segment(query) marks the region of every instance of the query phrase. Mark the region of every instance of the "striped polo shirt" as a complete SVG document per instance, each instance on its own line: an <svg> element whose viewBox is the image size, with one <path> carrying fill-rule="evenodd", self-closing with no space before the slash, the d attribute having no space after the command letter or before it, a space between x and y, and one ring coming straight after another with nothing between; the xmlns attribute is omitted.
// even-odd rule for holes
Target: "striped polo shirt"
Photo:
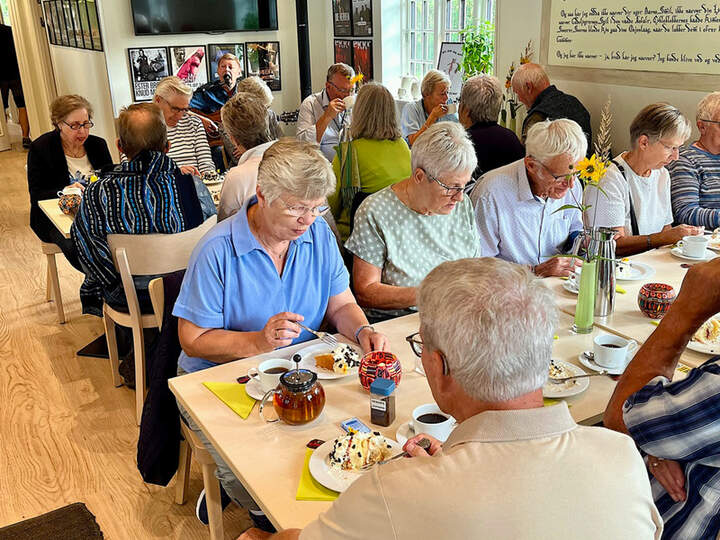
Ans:
<svg viewBox="0 0 720 540"><path fill-rule="evenodd" d="M720 227L720 155L711 154L694 146L694 144L680 150L679 159L667 166L671 176L671 192L672 208L675 222L698 226L704 226L712 229Z"/></svg>

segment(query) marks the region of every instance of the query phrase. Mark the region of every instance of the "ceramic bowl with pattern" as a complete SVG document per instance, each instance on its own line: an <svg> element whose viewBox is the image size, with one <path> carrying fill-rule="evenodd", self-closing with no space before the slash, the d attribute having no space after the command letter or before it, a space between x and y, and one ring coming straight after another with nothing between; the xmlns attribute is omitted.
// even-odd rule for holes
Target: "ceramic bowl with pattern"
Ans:
<svg viewBox="0 0 720 540"><path fill-rule="evenodd" d="M653 319L661 319L665 314L674 300L676 295L673 287L669 285L661 283L646 283L641 288L638 294L638 304L641 311L647 316Z"/></svg>

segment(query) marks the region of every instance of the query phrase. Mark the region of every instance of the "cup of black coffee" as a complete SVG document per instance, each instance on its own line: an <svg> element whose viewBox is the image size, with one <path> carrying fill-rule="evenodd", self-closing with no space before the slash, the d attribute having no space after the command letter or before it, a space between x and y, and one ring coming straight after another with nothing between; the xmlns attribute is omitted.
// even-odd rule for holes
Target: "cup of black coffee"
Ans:
<svg viewBox="0 0 720 540"><path fill-rule="evenodd" d="M270 359L261 363L255 368L251 368L248 372L248 376L252 379L258 380L264 392L274 389L278 386L281 375L294 367L292 361L285 359Z"/></svg>
<svg viewBox="0 0 720 540"><path fill-rule="evenodd" d="M600 334L594 338L593 349L595 363L599 366L614 371L621 371L623 370L638 347L637 342L625 339L619 336L608 334Z"/></svg>
<svg viewBox="0 0 720 540"><path fill-rule="evenodd" d="M447 439L455 425L455 421L453 417L441 411L437 405L433 403L419 406L413 410L411 425L416 434L425 433L443 442Z"/></svg>

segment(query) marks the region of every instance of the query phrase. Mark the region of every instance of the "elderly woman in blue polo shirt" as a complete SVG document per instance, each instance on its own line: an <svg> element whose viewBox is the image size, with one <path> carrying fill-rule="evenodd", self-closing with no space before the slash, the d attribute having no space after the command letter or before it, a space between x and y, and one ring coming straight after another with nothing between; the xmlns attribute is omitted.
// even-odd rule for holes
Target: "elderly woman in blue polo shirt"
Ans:
<svg viewBox="0 0 720 540"><path fill-rule="evenodd" d="M401 127L403 136L411 147L415 140L424 132L437 122L442 121L449 121L458 122L458 117L455 112L449 113L448 103L449 99L448 94L451 84L449 77L444 73L435 69L430 69L424 77L421 84L421 90L422 98L405 106L402 112Z"/></svg>
<svg viewBox="0 0 720 540"><path fill-rule="evenodd" d="M284 138L267 149L259 166L257 191L233 217L220 223L203 238L193 252L173 314L179 318L178 331L183 351L180 356L178 374L200 370L222 363L267 352L314 338L295 323L301 321L308 327L318 329L325 318L342 334L359 342L365 351L385 349L386 338L371 327L349 288L349 277L333 234L325 221L317 217L328 210L326 197L334 191L336 182L332 167L315 144ZM218 464L218 478L230 498L258 514L257 506L207 440L202 439ZM180 409L192 430L197 428L185 412Z"/></svg>

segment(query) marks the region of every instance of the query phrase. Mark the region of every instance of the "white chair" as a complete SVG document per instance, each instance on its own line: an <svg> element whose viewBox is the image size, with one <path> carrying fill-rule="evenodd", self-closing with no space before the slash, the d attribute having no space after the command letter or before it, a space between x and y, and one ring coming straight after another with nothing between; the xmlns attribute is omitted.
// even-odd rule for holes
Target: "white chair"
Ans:
<svg viewBox="0 0 720 540"><path fill-rule="evenodd" d="M103 317L112 372L113 383L116 387L122 385L119 373L119 359L115 329L115 323L132 329L135 365L136 405L136 419L139 426L146 392L146 373L143 329L158 327L158 322L155 314L142 314L132 276L165 274L186 268L193 249L198 242L217 222L216 216L212 216L201 225L193 229L175 234L160 234L138 235L116 234L108 235L108 241L116 268L120 275L128 306L128 312L117 311L105 303L103 307Z"/></svg>
<svg viewBox="0 0 720 540"><path fill-rule="evenodd" d="M47 262L46 283L46 301L54 300L56 305L58 321L61 325L65 323L64 311L60 286L55 255L62 253L61 249L55 244L51 243L41 242L41 248L42 252L46 257Z"/></svg>
<svg viewBox="0 0 720 540"><path fill-rule="evenodd" d="M193 455L201 466L208 514L210 536L211 540L222 540L224 536L221 500L219 482L215 476L216 465L213 458L199 439L181 419L180 422L183 439L180 443L178 470L176 476L175 503L179 505L185 505L191 464L191 459ZM162 328L165 300L163 278L157 278L150 281L148 289L158 329Z"/></svg>

